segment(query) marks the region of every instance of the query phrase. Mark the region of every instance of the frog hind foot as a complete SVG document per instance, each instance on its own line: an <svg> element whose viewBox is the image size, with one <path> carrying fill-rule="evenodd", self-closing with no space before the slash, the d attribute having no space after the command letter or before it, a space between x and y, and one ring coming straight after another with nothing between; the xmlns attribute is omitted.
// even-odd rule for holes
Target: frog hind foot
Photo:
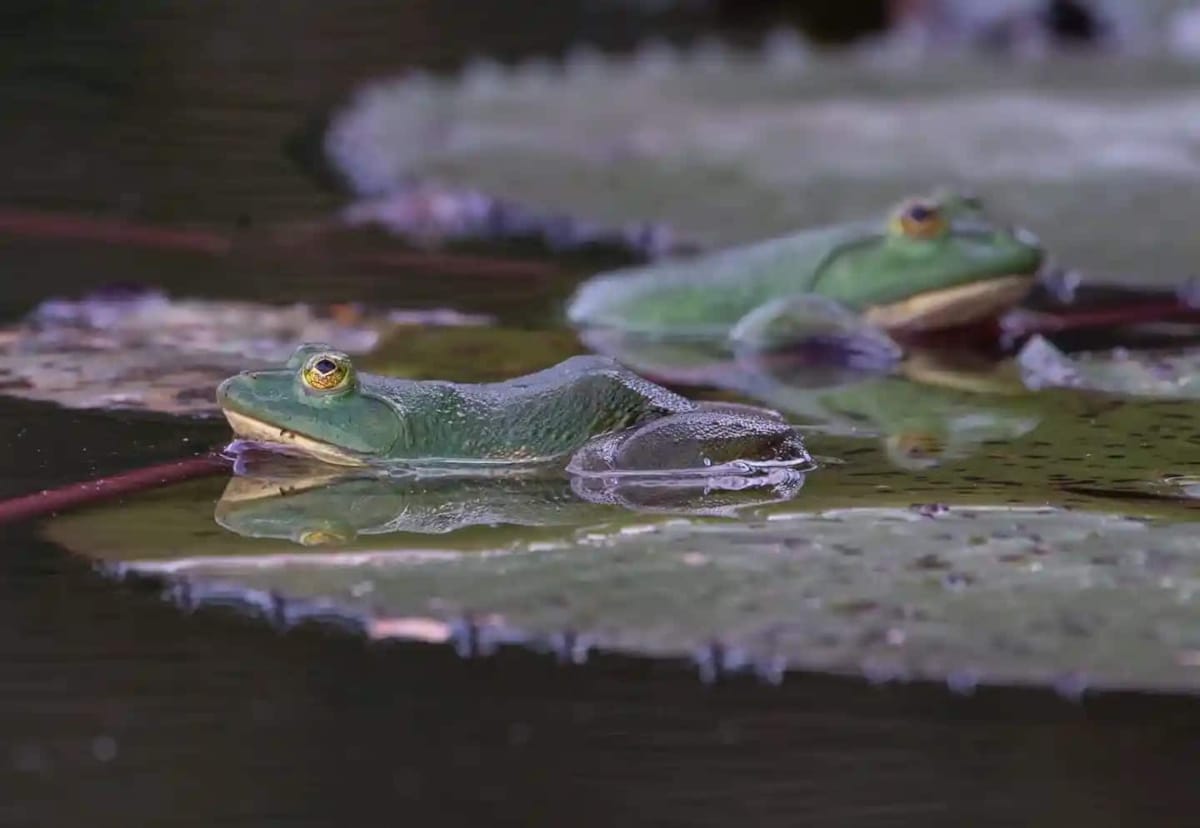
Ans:
<svg viewBox="0 0 1200 828"><path fill-rule="evenodd" d="M750 406L712 404L658 418L642 425L599 437L583 447L573 456L567 471L573 475L696 476L704 477L721 474L753 474L764 469L781 467L799 469L811 466L812 462L799 433L775 412Z"/></svg>
<svg viewBox="0 0 1200 828"><path fill-rule="evenodd" d="M730 347L735 354L752 354L784 349L801 348L828 351L831 357L849 364L867 366L887 366L901 360L903 349L883 331L869 324L859 315L834 300L819 295L805 294L777 299L760 306L742 317L729 334Z"/></svg>

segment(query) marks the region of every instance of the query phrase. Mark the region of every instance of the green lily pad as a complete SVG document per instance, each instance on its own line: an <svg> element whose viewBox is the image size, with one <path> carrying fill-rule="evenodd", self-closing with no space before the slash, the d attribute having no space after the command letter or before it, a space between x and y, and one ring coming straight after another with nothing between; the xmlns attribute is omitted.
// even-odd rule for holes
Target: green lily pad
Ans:
<svg viewBox="0 0 1200 828"><path fill-rule="evenodd" d="M591 57L558 65L474 66L458 77L383 79L363 87L335 116L324 144L332 162L360 194L374 197L415 178L475 189L540 210L613 226L639 220L669 223L684 240L712 246L742 242L861 215L872 215L902 196L943 184L977 189L998 213L1037 230L1057 257L1092 274L1140 283L1174 283L1188 274L1200 255L1200 237L1184 228L1200 172L1200 102L1189 66L1133 60L1050 60L1031 68L997 72L991 63L934 61L902 67L841 59L821 59L782 65L756 52L646 50L630 58Z"/></svg>
<svg viewBox="0 0 1200 828"><path fill-rule="evenodd" d="M268 594L272 614L286 623L331 615L353 622L369 637L556 646L561 641L646 656L715 659L714 668L752 667L776 676L786 668L862 674L874 679L937 679L968 687L978 682L1061 683L1068 687L1200 690L1200 558L1194 548L1195 524L1159 524L1106 514L1029 507L924 509L856 508L818 512L780 512L736 523L667 522L627 531L580 533L572 539L483 555L389 544L384 536L362 552L292 552L123 561L122 569L183 583L192 602L237 600L252 607Z"/></svg>
<svg viewBox="0 0 1200 828"><path fill-rule="evenodd" d="M1136 400L1056 389L1028 395L1036 426L986 435L964 456L899 472L875 431L804 429L806 444L821 465L795 489L620 489L601 476L582 491L561 475L479 480L344 478L330 468L188 483L55 518L41 527L47 539L111 568L168 579L191 599L266 608L273 620L288 622L317 616L345 620L373 638L407 637L475 644L510 640L537 646L576 642L650 657L686 657L701 651L713 667L753 666L770 674L789 668L945 680L959 686L982 680L1191 691L1200 686L1200 627L1192 596L1200 570L1194 539L1200 520L1200 502L1179 492L1200 465L1200 410L1189 400ZM975 417L964 399L948 410Z"/></svg>
<svg viewBox="0 0 1200 828"><path fill-rule="evenodd" d="M985 443L1014 440L1035 430L1042 418L1042 402L1022 384L1014 365L984 359L954 362L937 353L914 350L901 362L879 370L855 370L825 359L824 354L746 353L733 356L700 343L650 341L587 333L584 341L643 375L674 386L700 385L717 388L782 412L791 421L829 433L882 438L894 465L908 469L939 465L972 455Z"/></svg>

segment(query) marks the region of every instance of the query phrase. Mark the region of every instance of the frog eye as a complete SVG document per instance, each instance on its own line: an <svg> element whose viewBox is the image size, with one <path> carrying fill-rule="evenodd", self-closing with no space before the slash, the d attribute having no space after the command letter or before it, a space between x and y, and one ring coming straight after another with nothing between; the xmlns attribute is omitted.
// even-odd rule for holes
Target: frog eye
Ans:
<svg viewBox="0 0 1200 828"><path fill-rule="evenodd" d="M334 353L318 353L312 355L306 362L301 373L304 384L312 390L321 391L330 391L339 389L348 385L351 375L351 367L348 359L342 355Z"/></svg>
<svg viewBox="0 0 1200 828"><path fill-rule="evenodd" d="M916 239L930 239L939 237L946 232L948 224L938 205L927 201L912 201L902 206L893 220L891 229L897 234Z"/></svg>

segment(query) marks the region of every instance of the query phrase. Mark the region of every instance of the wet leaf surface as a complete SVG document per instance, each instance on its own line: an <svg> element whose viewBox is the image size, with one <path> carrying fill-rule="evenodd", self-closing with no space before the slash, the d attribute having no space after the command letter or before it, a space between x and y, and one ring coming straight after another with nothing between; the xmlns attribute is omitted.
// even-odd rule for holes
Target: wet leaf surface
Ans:
<svg viewBox="0 0 1200 828"><path fill-rule="evenodd" d="M1172 486L1180 472L1200 463L1200 422L1189 404L1173 401L1123 403L1069 392L1042 392L1042 418L1035 430L1010 440L987 440L971 455L928 468L897 472L887 446L863 436L809 433L808 446L824 463L795 490L693 491L696 501L681 503L676 490L583 491L560 479L329 480L285 470L272 477L187 484L57 519L44 527L48 538L120 570L167 577L194 600L264 608L273 619L338 618L371 636L552 646L570 640L644 656L709 658L714 669L748 666L772 674L783 667L858 673L876 679L931 678L964 688L983 681L1186 690L1200 688L1193 598L1200 562L1193 550L1199 512L1190 497L1120 497L1121 489Z"/></svg>
<svg viewBox="0 0 1200 828"><path fill-rule="evenodd" d="M139 574L159 574L186 585L190 601L233 600L252 606L268 593L288 621L332 614L361 625L368 636L453 639L466 618L476 619L475 637L547 646L569 634L590 646L642 655L717 658L717 668L751 666L769 673L786 667L860 673L879 680L927 678L971 685L977 682L1073 682L1082 687L1200 688L1200 636L1194 624L1200 563L1194 553L1195 524L1161 524L1101 513L1037 508L854 508L808 513L782 511L736 522L698 524L686 521L630 526L618 531L581 531L569 539L483 555L392 544L385 536L357 552L304 552L301 547L251 554L122 561L122 566Z"/></svg>
<svg viewBox="0 0 1200 828"><path fill-rule="evenodd" d="M397 375L418 378L445 377L461 364L498 379L520 364L540 366L543 342L536 336L514 332L479 335L478 328L489 323L488 317L435 309L426 311L370 311L350 305L315 307L303 304L282 305L169 297L157 291L134 290L98 294L77 300L48 300L22 321L0 331L0 394L55 403L70 408L133 409L171 414L216 415L215 386L238 371L277 366L302 342L323 342L355 356L381 350L375 362L364 363ZM562 334L545 337L550 347L570 354L573 336Z"/></svg>

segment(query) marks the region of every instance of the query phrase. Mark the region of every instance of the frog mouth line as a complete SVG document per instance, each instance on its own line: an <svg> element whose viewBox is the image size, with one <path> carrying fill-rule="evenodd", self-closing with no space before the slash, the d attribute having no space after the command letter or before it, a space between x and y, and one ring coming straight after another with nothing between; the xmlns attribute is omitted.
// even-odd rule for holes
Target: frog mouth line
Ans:
<svg viewBox="0 0 1200 828"><path fill-rule="evenodd" d="M297 451L331 464L345 466L363 466L367 464L364 459L338 447L310 436L276 426L228 408L222 408L223 413L237 437L247 440L280 446Z"/></svg>
<svg viewBox="0 0 1200 828"><path fill-rule="evenodd" d="M914 332L931 331L961 326L997 316L1021 301L1032 288L1035 280L1035 274L1010 274L978 282L923 293L895 303L872 306L863 311L863 317L869 323L888 332Z"/></svg>

